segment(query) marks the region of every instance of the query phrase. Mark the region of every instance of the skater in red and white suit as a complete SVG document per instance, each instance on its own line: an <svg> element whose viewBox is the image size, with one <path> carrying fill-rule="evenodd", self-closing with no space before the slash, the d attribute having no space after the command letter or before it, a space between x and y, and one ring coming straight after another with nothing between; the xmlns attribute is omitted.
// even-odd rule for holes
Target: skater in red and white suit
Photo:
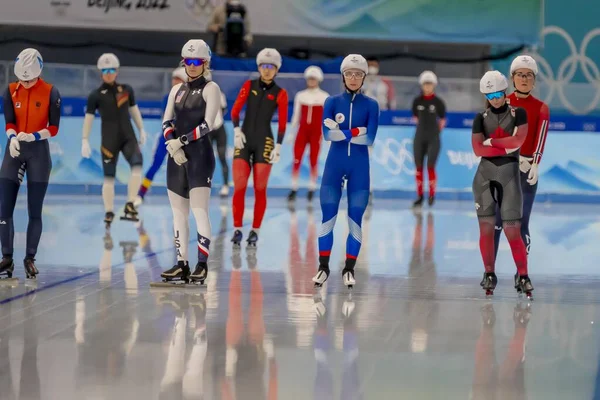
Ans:
<svg viewBox="0 0 600 400"><path fill-rule="evenodd" d="M308 88L297 93L294 100L294 108L291 125L294 129L298 129L295 139L294 150L294 161L292 173L292 190L288 197L288 201L294 201L296 197L298 186L298 179L303 156L306 146L310 144L310 183L308 195L308 200L311 201L315 192L318 173L318 159L320 148L322 133L323 107L325 101L329 94L318 87L323 80L323 72L318 66L309 66L304 73Z"/></svg>

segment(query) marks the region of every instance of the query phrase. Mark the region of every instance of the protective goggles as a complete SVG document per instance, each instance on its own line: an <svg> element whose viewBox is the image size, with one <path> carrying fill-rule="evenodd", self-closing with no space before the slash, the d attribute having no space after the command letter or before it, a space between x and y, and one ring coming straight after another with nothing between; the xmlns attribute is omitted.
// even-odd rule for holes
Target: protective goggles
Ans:
<svg viewBox="0 0 600 400"><path fill-rule="evenodd" d="M106 69L102 69L101 71L103 75L106 74L113 74L117 72L118 71L114 68L104 68Z"/></svg>
<svg viewBox="0 0 600 400"><path fill-rule="evenodd" d="M488 100L501 99L505 94L505 92L503 91L496 91L498 92L489 93L485 94L485 96Z"/></svg>
<svg viewBox="0 0 600 400"><path fill-rule="evenodd" d="M205 62L205 60L196 58L184 58L184 64L187 66L202 66Z"/></svg>
<svg viewBox="0 0 600 400"><path fill-rule="evenodd" d="M276 69L277 67L273 64L262 64L258 67L262 68L269 69Z"/></svg>
<svg viewBox="0 0 600 400"><path fill-rule="evenodd" d="M343 72L343 76L348 79L361 79L365 77L365 73L361 71L353 71L349 70Z"/></svg>

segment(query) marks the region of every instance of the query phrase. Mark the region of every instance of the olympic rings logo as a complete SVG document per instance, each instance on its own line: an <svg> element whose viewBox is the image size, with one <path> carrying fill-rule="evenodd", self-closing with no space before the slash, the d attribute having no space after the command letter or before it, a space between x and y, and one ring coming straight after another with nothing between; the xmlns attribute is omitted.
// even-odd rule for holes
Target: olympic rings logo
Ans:
<svg viewBox="0 0 600 400"><path fill-rule="evenodd" d="M540 69L538 75L548 87L548 92L544 100L548 105L552 100L556 94L564 107L574 114L579 115L584 115L597 108L600 102L600 70L594 61L586 55L587 48L592 40L600 35L600 28L596 28L587 33L583 39L579 51L571 37L564 29L557 26L549 26L542 29L542 38L550 34L555 34L564 38L570 50L571 54L562 61L557 72L556 77L550 65L540 54L534 52L533 56L540 65ZM587 80L594 88L594 98L584 107L578 107L573 105L567 98L565 91L565 87L567 83L571 82L578 68L580 65L583 74Z"/></svg>
<svg viewBox="0 0 600 400"><path fill-rule="evenodd" d="M402 139L400 142L391 138L386 138L385 140L377 142L373 149L373 154L372 159L385 168L391 175L398 175L403 172L410 175L415 175L414 158L412 153L409 149L413 143L413 139Z"/></svg>

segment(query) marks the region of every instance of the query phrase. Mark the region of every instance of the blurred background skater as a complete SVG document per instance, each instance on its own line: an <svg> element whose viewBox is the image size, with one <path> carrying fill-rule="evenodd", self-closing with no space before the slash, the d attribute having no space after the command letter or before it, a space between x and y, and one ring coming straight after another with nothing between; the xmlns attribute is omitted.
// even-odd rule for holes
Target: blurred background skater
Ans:
<svg viewBox="0 0 600 400"><path fill-rule="evenodd" d="M239 0L226 0L225 3L215 8L208 23L208 31L214 33L214 42L213 46L217 54L221 56L241 57L245 57L248 49L252 43L253 39L250 28L250 23L249 14L244 4Z"/></svg>
<svg viewBox="0 0 600 400"><path fill-rule="evenodd" d="M105 53L98 58L97 67L101 72L103 82L100 87L92 91L88 97L86 112L83 125L82 157L90 158L92 153L89 138L96 110L100 112L101 122L101 152L104 175L102 194L104 204L106 228L109 228L114 218L115 179L119 153L122 152L131 168L131 173L128 185L127 201L121 219L133 221L137 221L138 212L134 204L135 199L142 180L142 154L139 147L146 142L147 135L144 129L141 113L136 103L133 88L129 85L116 82L120 65L119 59L113 53ZM130 120L133 119L139 132L139 144L136 137Z"/></svg>
<svg viewBox="0 0 600 400"><path fill-rule="evenodd" d="M173 223L177 260L177 264L160 275L167 281L178 280L186 282L190 280L204 284L208 271L208 260L211 241L211 227L208 212L215 161L212 145L208 136L215 127L221 107L221 98L219 85L206 79L210 71L211 52L209 46L202 40L190 40L182 47L181 54L189 81L172 87L163 119L163 130L169 157L167 167L167 183L168 195L173 214ZM197 232L198 263L191 275L188 261L189 225L190 207L195 219Z"/></svg>
<svg viewBox="0 0 600 400"><path fill-rule="evenodd" d="M423 183L423 169L425 158L427 156L427 166L429 189L429 195L428 202L431 207L434 204L437 179L435 168L440 151L441 145L440 135L446 123L446 107L444 101L435 94L435 88L438 82L437 77L432 71L423 71L419 77L419 84L423 92L413 100L412 109L412 113L416 122L416 130L413 143L414 158L416 169L417 200L413 203L413 207L420 207L423 202L423 196L424 192Z"/></svg>
<svg viewBox="0 0 600 400"><path fill-rule="evenodd" d="M533 287L528 276L528 263L525 246L520 234L523 203L520 180L519 161L519 149L524 142L528 131L526 110L519 108L514 108L507 103L506 96L508 82L505 76L497 71L488 71L480 80L480 90L487 100L487 109L475 116L472 129L472 144L475 155L482 157L473 181L473 191L480 232L480 249L485 270L481 284L487 295L492 295L497 283L495 271L494 226L498 209L503 223L503 229L508 240L517 269L515 276L515 288L526 293L530 298Z"/></svg>
<svg viewBox="0 0 600 400"><path fill-rule="evenodd" d="M255 247L267 204L266 192L272 164L278 163L280 159L280 151L286 129L288 110L288 95L286 90L278 86L274 80L282 64L282 58L277 50L270 48L265 48L258 53L256 61L260 75L258 79L246 81L242 87L234 104L231 115L234 128L234 142L235 148L233 166L234 192L232 201L233 221L235 230L231 241L236 248L240 246L243 236L242 229L246 189L251 169L253 173L255 201L252 227L247 240L248 246ZM276 110L278 110L278 133L276 143L271 129L271 120ZM247 106L243 124L240 128L240 113L247 102Z"/></svg>
<svg viewBox="0 0 600 400"><path fill-rule="evenodd" d="M221 90L221 106L215 123L217 127L211 131L209 135L212 144L216 146L217 153L221 166L223 181L219 194L222 197L227 197L229 194L229 168L227 162L227 133L224 124L223 116L227 113L227 100L225 95ZM207 78L208 82L212 80L212 75L210 72Z"/></svg>
<svg viewBox="0 0 600 400"><path fill-rule="evenodd" d="M27 232L24 265L27 278L35 278L38 272L34 262L43 229L42 220L42 210L52 167L52 163L48 139L58 134L60 120L61 102L59 91L52 85L40 78L43 67L43 58L36 49L26 48L15 59L14 72L19 81L10 83L3 96L3 106L8 140L0 170L0 239L2 250L2 260L0 264L0 273L11 279L14 268L13 254L14 250L14 224L13 217L20 186L25 175L27 176L27 206L29 217Z"/></svg>
<svg viewBox="0 0 600 400"><path fill-rule="evenodd" d="M141 184L138 191L138 194L134 202L134 207L139 207L142 203L148 190L149 190L152 184L154 177L162 165L167 154L164 136L160 133L158 136L154 146L153 155L153 160L151 165L147 171ZM172 71L171 88L179 84L187 82L188 78L184 67L179 67ZM169 93L164 97L163 104L163 110L165 110L168 101Z"/></svg>
<svg viewBox="0 0 600 400"><path fill-rule="evenodd" d="M331 250L333 246L333 233L342 194L344 178L347 182L349 235L347 239L345 267L342 272L344 285L351 287L355 284L354 269L362 241L362 220L369 201L370 173L369 172L370 160L368 148L374 143L378 127L379 109L376 101L360 92L368 71L367 62L363 56L356 54L350 54L343 60L340 69L345 88L343 93L327 98L324 108L324 138L332 142L328 153L321 184L320 197L322 213L322 224L319 236L319 269L313 280L316 286L321 286L327 279L330 272L329 265Z"/></svg>
<svg viewBox="0 0 600 400"><path fill-rule="evenodd" d="M323 106L329 94L319 87L324 78L322 70L316 66L310 66L304 72L307 88L297 93L294 100L294 108L291 123L292 130L297 130L295 135L290 135L290 142L294 139L292 179L292 189L288 197L288 201L295 201L298 188L298 182L303 155L307 146L310 146L310 181L307 199L312 201L316 187L318 175L318 160L322 134Z"/></svg>
<svg viewBox="0 0 600 400"><path fill-rule="evenodd" d="M549 108L544 102L534 97L531 93L535 86L538 69L537 63L531 56L521 55L512 60L510 71L515 91L508 96L507 100L511 106L525 109L527 113L528 133L524 143L520 150L519 163L521 174L521 186L523 194L523 217L521 221L521 235L526 247L527 252L529 256L531 241L529 227L530 217L538 186L539 166L547 137L549 121ZM497 213L495 236L495 251L497 255L502 228L502 222Z"/></svg>

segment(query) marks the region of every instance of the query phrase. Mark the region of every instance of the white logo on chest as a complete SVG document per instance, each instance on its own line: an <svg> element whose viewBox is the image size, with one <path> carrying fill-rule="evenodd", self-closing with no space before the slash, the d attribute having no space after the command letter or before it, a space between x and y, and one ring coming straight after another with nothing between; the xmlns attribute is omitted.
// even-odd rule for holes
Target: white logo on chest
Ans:
<svg viewBox="0 0 600 400"><path fill-rule="evenodd" d="M335 117L336 122L339 124L343 123L345 120L345 116L341 113L337 113Z"/></svg>
<svg viewBox="0 0 600 400"><path fill-rule="evenodd" d="M193 91L192 89L191 95L195 95L200 94L202 93L202 89L194 89Z"/></svg>

